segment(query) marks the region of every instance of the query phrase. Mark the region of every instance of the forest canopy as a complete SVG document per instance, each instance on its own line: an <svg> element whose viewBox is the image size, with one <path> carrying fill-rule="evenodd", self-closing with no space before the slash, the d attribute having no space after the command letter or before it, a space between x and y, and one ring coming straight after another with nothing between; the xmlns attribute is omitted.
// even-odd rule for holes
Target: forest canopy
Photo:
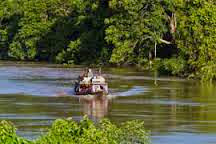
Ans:
<svg viewBox="0 0 216 144"><path fill-rule="evenodd" d="M115 0L0 0L0 59L7 59L33 61L46 61L55 63L78 64L106 64L121 65L125 64L145 66L151 62L156 69L167 74L196 77L208 80L216 79L216 2L212 0Z"/></svg>

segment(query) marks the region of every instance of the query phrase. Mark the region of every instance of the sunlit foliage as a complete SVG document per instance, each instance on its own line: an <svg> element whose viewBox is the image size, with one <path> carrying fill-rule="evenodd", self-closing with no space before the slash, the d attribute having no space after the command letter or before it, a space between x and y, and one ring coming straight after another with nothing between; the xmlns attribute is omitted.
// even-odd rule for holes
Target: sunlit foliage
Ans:
<svg viewBox="0 0 216 144"><path fill-rule="evenodd" d="M150 144L149 134L144 128L143 122L135 121L131 121L123 123L119 126L114 125L108 120L102 120L99 124L95 124L90 120L86 116L78 123L70 119L59 119L54 122L51 128L48 133L41 137L36 140L30 141L24 139L16 135L15 127L10 123L3 120L0 124L0 142L6 144L78 144L76 143L85 144L121 144L119 143L126 144L135 144L133 143L142 144Z"/></svg>
<svg viewBox="0 0 216 144"><path fill-rule="evenodd" d="M212 0L115 0L35 0L0 0L0 59L6 59L40 61L46 61L58 63L75 64L112 64L119 65L126 64L141 65L151 63L155 64L159 61L154 62L154 57L160 60L159 69L166 73L200 78L204 80L211 80L216 79L215 65L216 57L216 2Z"/></svg>
<svg viewBox="0 0 216 144"><path fill-rule="evenodd" d="M110 61L113 63L119 63L132 62L138 63L140 59L148 58L148 53L154 49L155 43L160 43L159 39L162 38L163 34L166 30L166 28L163 22L165 19L164 11L160 4L159 0L111 0L109 4L110 8L112 8L113 15L105 20L105 23L109 26L106 30L106 36L105 38L107 42L113 44L114 47Z"/></svg>

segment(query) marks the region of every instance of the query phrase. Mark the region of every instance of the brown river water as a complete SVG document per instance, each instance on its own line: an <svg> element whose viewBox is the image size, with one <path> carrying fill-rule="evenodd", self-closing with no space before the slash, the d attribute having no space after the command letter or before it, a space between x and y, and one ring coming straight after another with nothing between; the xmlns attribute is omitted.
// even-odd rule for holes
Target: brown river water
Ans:
<svg viewBox="0 0 216 144"><path fill-rule="evenodd" d="M106 97L100 99L92 97L78 97L73 94L73 84L78 75L82 72L83 68L78 67L70 68L63 68L57 65L41 64L22 64L4 63L0 65L0 120L9 120L13 122L18 129L17 134L30 139L34 139L45 133L55 119L70 117L77 121L81 119L83 115L87 115L96 122L104 117L108 118L115 123L138 119L145 122L146 129L151 131L152 144L216 144L216 85L212 84L202 84L198 81L187 80L173 77L156 77L154 73L139 71L133 68L103 68L102 71L109 84L110 94Z"/></svg>

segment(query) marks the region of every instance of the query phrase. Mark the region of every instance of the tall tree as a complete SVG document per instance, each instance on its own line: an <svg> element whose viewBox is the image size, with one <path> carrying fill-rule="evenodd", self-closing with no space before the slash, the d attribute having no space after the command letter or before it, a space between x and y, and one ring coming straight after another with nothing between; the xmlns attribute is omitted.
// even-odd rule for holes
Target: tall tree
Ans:
<svg viewBox="0 0 216 144"><path fill-rule="evenodd" d="M176 37L176 42L178 47L181 51L190 66L190 70L194 73L193 74L204 78L205 79L209 79L216 78L216 72L215 74L216 67L215 63L216 59L216 38L215 40L216 34L216 5L215 1L209 0L198 0L194 1L187 1L178 6L178 11L177 15L178 19L178 23Z"/></svg>
<svg viewBox="0 0 216 144"><path fill-rule="evenodd" d="M162 38L164 32L167 31L166 27L163 21L165 21L164 11L160 4L160 0L111 0L109 4L112 9L112 16L105 21L108 26L106 30L106 41L111 44L115 47L113 48L112 55L110 62L115 63L137 63L141 59L148 57L149 52L153 51L156 43L161 43L160 39Z"/></svg>

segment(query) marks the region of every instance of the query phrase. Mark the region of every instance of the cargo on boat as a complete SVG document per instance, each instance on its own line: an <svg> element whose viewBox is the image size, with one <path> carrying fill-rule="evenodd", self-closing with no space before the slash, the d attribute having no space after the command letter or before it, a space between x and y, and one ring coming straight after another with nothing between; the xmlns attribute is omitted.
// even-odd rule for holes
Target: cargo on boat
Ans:
<svg viewBox="0 0 216 144"><path fill-rule="evenodd" d="M108 85L105 80L105 79L100 73L96 75L93 74L90 68L88 71L89 72L84 72L84 74L80 76L79 75L78 81L76 81L74 89L76 95L86 95L90 94L97 95L97 94L104 95L108 94Z"/></svg>

